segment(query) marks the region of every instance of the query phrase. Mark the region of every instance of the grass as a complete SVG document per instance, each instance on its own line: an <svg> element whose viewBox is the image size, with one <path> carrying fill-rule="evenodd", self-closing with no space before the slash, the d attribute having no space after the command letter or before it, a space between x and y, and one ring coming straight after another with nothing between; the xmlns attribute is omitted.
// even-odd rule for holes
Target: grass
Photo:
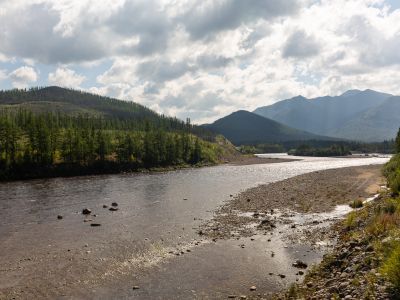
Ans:
<svg viewBox="0 0 400 300"><path fill-rule="evenodd" d="M355 209L363 207L363 201L359 199L353 201L348 205L352 208Z"/></svg>
<svg viewBox="0 0 400 300"><path fill-rule="evenodd" d="M400 243L396 241L396 245L391 247L392 248L389 254L382 267L382 272L388 279L393 285L395 289L399 292L400 292Z"/></svg>

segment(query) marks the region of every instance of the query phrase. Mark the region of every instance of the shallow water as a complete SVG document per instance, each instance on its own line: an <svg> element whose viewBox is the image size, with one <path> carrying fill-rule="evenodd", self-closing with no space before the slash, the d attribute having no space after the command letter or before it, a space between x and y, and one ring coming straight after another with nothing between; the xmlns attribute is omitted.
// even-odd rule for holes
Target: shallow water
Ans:
<svg viewBox="0 0 400 300"><path fill-rule="evenodd" d="M143 254L153 245L167 249L190 243L197 236L196 227L205 220L210 219L214 210L230 199L230 195L258 185L277 181L313 171L351 166L386 163L388 157L371 157L369 158L304 158L298 161L282 163L241 166L228 165L196 169L188 169L171 172L151 174L127 174L77 177L13 182L0 184L0 266L16 259L49 251L61 251L65 249L79 249L87 244L101 250L102 256L113 255L124 246L131 256L134 249L142 249ZM214 286L214 293L221 293L238 284L239 278L243 285L239 290L246 289L252 280L259 281L260 275L270 269L275 270L277 265L288 267L283 261L292 261L293 251L284 257L276 257L274 262L260 258L253 251L236 248L237 240L198 245L194 254L190 254L194 260L185 255L184 262L169 259L163 272L156 276L151 272L142 276L142 282L153 286L151 292L141 289L141 298L163 298L174 291L183 298L188 297L190 293L204 293ZM196 267L196 259L203 261L211 255L218 258L199 267L188 276L184 276L178 270L191 266ZM98 216L91 218L102 227L90 227L80 212L85 207L89 208ZM93 291L93 296L107 298L109 291L105 287ZM103 204L109 205L114 201L119 203L119 209L116 213L102 208ZM262 283L273 290L279 286L281 281L272 276L269 284ZM259 241L244 241L259 250L264 242L261 237ZM181 274L180 282L174 289L174 281L171 275L178 271L174 278ZM210 271L220 284L216 285L205 275ZM233 280L225 280L223 275L232 273L238 276L229 275ZM157 291L157 286L161 287L167 285L171 288ZM310 260L318 259L318 254L310 254ZM122 296L133 297L131 293L120 292ZM63 220L57 220L58 213L64 216ZM124 259L127 254L120 254L118 259ZM217 271L226 268L219 276Z"/></svg>

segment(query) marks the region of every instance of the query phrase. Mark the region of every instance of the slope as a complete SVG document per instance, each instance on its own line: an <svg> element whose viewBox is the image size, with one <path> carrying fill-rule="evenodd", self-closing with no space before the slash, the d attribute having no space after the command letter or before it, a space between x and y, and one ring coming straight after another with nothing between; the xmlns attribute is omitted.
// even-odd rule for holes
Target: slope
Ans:
<svg viewBox="0 0 400 300"><path fill-rule="evenodd" d="M218 120L211 124L204 125L205 127L223 135L232 142L237 145L244 144L251 144L288 141L317 139L324 140L331 140L331 138L316 135L289 127L272 120L268 119L247 111L240 110Z"/></svg>

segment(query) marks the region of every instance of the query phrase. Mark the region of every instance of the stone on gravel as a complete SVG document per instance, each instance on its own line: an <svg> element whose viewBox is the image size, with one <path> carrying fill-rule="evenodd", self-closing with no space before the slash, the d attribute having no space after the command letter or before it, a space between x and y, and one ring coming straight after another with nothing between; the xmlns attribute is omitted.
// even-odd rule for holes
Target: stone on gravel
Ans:
<svg viewBox="0 0 400 300"><path fill-rule="evenodd" d="M85 207L82 211L82 214L87 215L91 214L92 211L90 209L86 208Z"/></svg>
<svg viewBox="0 0 400 300"><path fill-rule="evenodd" d="M251 286L250 289L250 291L254 291L258 288L255 286Z"/></svg>
<svg viewBox="0 0 400 300"><path fill-rule="evenodd" d="M115 212L113 211L118 211L118 208L116 207L110 207L109 210Z"/></svg>
<svg viewBox="0 0 400 300"><path fill-rule="evenodd" d="M300 260L296 260L292 265L294 267L302 269L305 269L309 266L306 263Z"/></svg>
<svg viewBox="0 0 400 300"><path fill-rule="evenodd" d="M116 207L118 206L118 203L116 202L112 202L111 206Z"/></svg>
<svg viewBox="0 0 400 300"><path fill-rule="evenodd" d="M62 215L58 215L57 218L58 219L60 220L64 218L63 217Z"/></svg>

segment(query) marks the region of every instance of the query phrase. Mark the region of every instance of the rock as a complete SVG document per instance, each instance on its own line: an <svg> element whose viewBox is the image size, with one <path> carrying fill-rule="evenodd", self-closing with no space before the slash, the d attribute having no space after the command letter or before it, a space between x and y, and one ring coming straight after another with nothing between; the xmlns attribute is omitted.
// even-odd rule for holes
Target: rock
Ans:
<svg viewBox="0 0 400 300"><path fill-rule="evenodd" d="M230 299L232 299L236 298L236 295L228 295L229 300Z"/></svg>
<svg viewBox="0 0 400 300"><path fill-rule="evenodd" d="M201 230L199 230L198 233L200 235L204 235L204 232Z"/></svg>
<svg viewBox="0 0 400 300"><path fill-rule="evenodd" d="M108 205L104 204L103 207L104 208L108 208Z"/></svg>
<svg viewBox="0 0 400 300"><path fill-rule="evenodd" d="M135 290L139 289L139 286L133 286L132 289Z"/></svg>
<svg viewBox="0 0 400 300"><path fill-rule="evenodd" d="M189 199L185 198L182 200L186 201Z"/></svg>
<svg viewBox="0 0 400 300"><path fill-rule="evenodd" d="M369 244L365 249L366 252L373 252L374 250L374 249L373 245Z"/></svg>
<svg viewBox="0 0 400 300"><path fill-rule="evenodd" d="M278 276L283 279L286 278L286 275L282 274L279 274Z"/></svg>
<svg viewBox="0 0 400 300"><path fill-rule="evenodd" d="M57 218L58 219L60 220L64 218L63 217L62 215L58 215Z"/></svg>
<svg viewBox="0 0 400 300"><path fill-rule="evenodd" d="M90 226L94 227L98 227L102 225L99 223L91 223Z"/></svg>
<svg viewBox="0 0 400 300"><path fill-rule="evenodd" d="M243 295L242 296L241 294L240 299L247 299L247 296Z"/></svg>
<svg viewBox="0 0 400 300"><path fill-rule="evenodd" d="M298 274L300 275L304 275L304 272L303 271L299 271Z"/></svg>
<svg viewBox="0 0 400 300"><path fill-rule="evenodd" d="M118 206L118 203L116 202L112 202L111 206L116 207Z"/></svg>
<svg viewBox="0 0 400 300"><path fill-rule="evenodd" d="M250 289L250 291L254 291L258 288L255 286L251 286Z"/></svg>
<svg viewBox="0 0 400 300"><path fill-rule="evenodd" d="M306 263L300 260L296 260L292 265L294 267L302 269L305 269L309 266Z"/></svg>
<svg viewBox="0 0 400 300"><path fill-rule="evenodd" d="M85 207L82 211L82 214L87 215L91 214L92 211L90 209L86 208Z"/></svg>
<svg viewBox="0 0 400 300"><path fill-rule="evenodd" d="M118 208L116 207L110 207L109 210L115 212L113 211L118 211Z"/></svg>
<svg viewBox="0 0 400 300"><path fill-rule="evenodd" d="M313 286L314 285L310 282L309 282L305 285L309 288L312 288Z"/></svg>

